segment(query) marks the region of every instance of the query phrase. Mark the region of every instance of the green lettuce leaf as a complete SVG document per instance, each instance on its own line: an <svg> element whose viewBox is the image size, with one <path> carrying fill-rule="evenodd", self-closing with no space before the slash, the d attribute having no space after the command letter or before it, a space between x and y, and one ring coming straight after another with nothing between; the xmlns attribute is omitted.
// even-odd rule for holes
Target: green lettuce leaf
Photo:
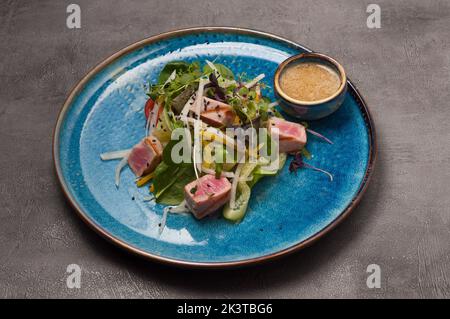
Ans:
<svg viewBox="0 0 450 319"><path fill-rule="evenodd" d="M165 162L161 162L156 169L153 184L155 189L154 192L157 203L168 205L179 205L184 199L184 187L189 183L195 179L195 173L192 164L183 164L175 166L166 164Z"/></svg>

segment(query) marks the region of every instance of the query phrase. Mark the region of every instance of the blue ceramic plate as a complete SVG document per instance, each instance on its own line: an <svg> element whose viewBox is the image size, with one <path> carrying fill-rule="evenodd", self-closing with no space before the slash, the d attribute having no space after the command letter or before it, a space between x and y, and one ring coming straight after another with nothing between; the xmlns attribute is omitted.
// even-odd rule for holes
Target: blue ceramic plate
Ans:
<svg viewBox="0 0 450 319"><path fill-rule="evenodd" d="M144 136L145 121L142 110L146 100L143 85L154 80L167 62L174 60L192 61L209 59L227 65L236 73L245 72L251 77L264 72L267 76L264 82L272 86L273 76L278 64L290 56L309 50L297 44L273 35L255 31L233 28L197 28L171 32L153 37L129 46L109 58L93 69L71 92L58 118L54 138L54 157L57 174L65 194L81 218L102 235L120 246L148 258L178 265L202 267L228 267L255 263L274 258L305 247L326 233L341 221L357 203L367 186L375 158L375 139L373 123L365 103L351 83L343 106L330 117L310 124L312 128L333 140L335 145L330 145L310 136L308 148L314 156L308 163L332 172L335 180L331 183L325 175L306 169L300 170L297 175L289 173L287 164L279 176L265 178L254 187L247 214L241 224L232 224L222 219L196 220L190 216L170 215L163 233L159 236L157 227L164 208L160 205L141 201L137 193L146 194L148 188L136 189L134 176L128 168L124 169L119 190L114 186L114 171L117 161L101 162L99 155L104 152L130 148ZM272 88L268 88L265 94L274 99Z"/></svg>

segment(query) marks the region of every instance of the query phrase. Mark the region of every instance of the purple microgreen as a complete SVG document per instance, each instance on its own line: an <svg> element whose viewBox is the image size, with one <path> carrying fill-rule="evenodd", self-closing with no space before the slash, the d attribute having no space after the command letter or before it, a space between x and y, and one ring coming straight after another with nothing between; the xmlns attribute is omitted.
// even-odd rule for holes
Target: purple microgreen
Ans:
<svg viewBox="0 0 450 319"><path fill-rule="evenodd" d="M333 142L321 134L308 128L306 130L313 135L322 139L328 143L330 144L334 144Z"/></svg>
<svg viewBox="0 0 450 319"><path fill-rule="evenodd" d="M214 99L221 102L225 102L226 98L226 96L225 92L223 88L219 86L218 79L214 73L215 72L211 73L209 77L210 83L209 82L206 86L205 84L205 89L207 88L211 88L213 91L213 95Z"/></svg>
<svg viewBox="0 0 450 319"><path fill-rule="evenodd" d="M214 72L212 72L209 77L210 83L212 87L214 87L218 86L218 80Z"/></svg>
<svg viewBox="0 0 450 319"><path fill-rule="evenodd" d="M303 167L311 169L325 174L330 178L330 181L333 181L333 177L332 174L322 169L313 166L303 161L303 158L300 152L299 152L294 155L294 159L291 162L289 166L289 170L290 172L294 172L296 173L298 169Z"/></svg>
<svg viewBox="0 0 450 319"><path fill-rule="evenodd" d="M320 172L321 172L329 176L331 183L333 180L333 175L327 171L324 170L313 166L309 164L305 163L303 163L303 165L306 169L307 168Z"/></svg>
<svg viewBox="0 0 450 319"><path fill-rule="evenodd" d="M214 99L221 102L225 102L226 100L225 93L223 91L216 89L214 95Z"/></svg>

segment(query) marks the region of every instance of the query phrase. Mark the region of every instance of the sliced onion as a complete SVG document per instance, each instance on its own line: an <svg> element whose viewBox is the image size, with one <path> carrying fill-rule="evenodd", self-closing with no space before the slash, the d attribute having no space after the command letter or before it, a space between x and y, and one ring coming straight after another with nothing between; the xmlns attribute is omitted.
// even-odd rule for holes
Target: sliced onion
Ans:
<svg viewBox="0 0 450 319"><path fill-rule="evenodd" d="M187 116L187 115L189 112L190 108L193 104L195 102L194 95L194 93L188 100L180 113L181 116Z"/></svg>
<svg viewBox="0 0 450 319"><path fill-rule="evenodd" d="M198 146L194 144L193 149L192 156L193 158L193 162L194 170L197 180L199 179L199 172L198 174L199 169L198 169L199 167L197 166L198 164L196 161L196 146ZM200 171L201 171L201 165L200 167Z"/></svg>
<svg viewBox="0 0 450 319"><path fill-rule="evenodd" d="M186 201L184 200L177 206L173 206L169 207L169 213L180 214L184 213L188 213L189 211L188 206L187 208Z"/></svg>
<svg viewBox="0 0 450 319"><path fill-rule="evenodd" d="M151 195L147 196L143 196L142 198L142 201L146 202L151 201L155 199L155 196Z"/></svg>
<svg viewBox="0 0 450 319"><path fill-rule="evenodd" d="M163 212L163 216L162 216L159 228L159 234L161 234L165 227L167 220L168 215L169 213L178 214L182 214L189 213L189 209L187 208L186 201L184 200L177 206L168 206L164 208Z"/></svg>
<svg viewBox="0 0 450 319"><path fill-rule="evenodd" d="M158 122L158 120L159 116L158 116L160 108L161 107L160 104L155 102L155 106L153 110L152 109L153 115L151 118L151 119L147 132L147 136L153 135L152 134L152 132L155 128ZM149 117L150 119L150 116Z"/></svg>
<svg viewBox="0 0 450 319"><path fill-rule="evenodd" d="M215 72L216 77L218 77L220 74L218 70L214 64L208 60L205 61L208 66Z"/></svg>
<svg viewBox="0 0 450 319"><path fill-rule="evenodd" d="M146 136L148 136L148 133L150 129L150 124L153 116L152 115L153 111L152 113L151 111L146 121L145 132Z"/></svg>
<svg viewBox="0 0 450 319"><path fill-rule="evenodd" d="M128 156L131 151L131 149L126 149L128 150L122 150L107 152L100 154L101 159L105 161L110 160L121 159L127 156Z"/></svg>
<svg viewBox="0 0 450 319"><path fill-rule="evenodd" d="M269 104L268 103L268 108L272 108L279 105L279 101L274 101L276 102L273 102Z"/></svg>
<svg viewBox="0 0 450 319"><path fill-rule="evenodd" d="M128 156L126 156L122 158L122 159L116 167L115 172L115 184L118 189L120 182L120 175L121 171L128 163Z"/></svg>
<svg viewBox="0 0 450 319"><path fill-rule="evenodd" d="M248 89L249 89L255 85L261 80L265 77L265 74L261 74L259 75L252 80L246 84L244 86Z"/></svg>
<svg viewBox="0 0 450 319"><path fill-rule="evenodd" d="M261 88L259 84L257 84L255 88L256 96L257 94L258 99L262 97L261 92Z"/></svg>
<svg viewBox="0 0 450 319"><path fill-rule="evenodd" d="M194 138L193 157L195 172L198 180L198 171L201 171L201 163L197 163L197 152L200 152L201 156L200 134L199 130L201 130L203 126L203 121L199 120L194 123ZM201 107L203 103L203 97L205 81L203 78L200 78L199 86L196 97L195 104L196 113L200 118L201 111Z"/></svg>
<svg viewBox="0 0 450 319"><path fill-rule="evenodd" d="M210 82L203 79L202 77L200 80L198 89L195 102L196 110L196 114L198 114L198 117L201 113L201 109L203 100L204 87L207 81L208 83Z"/></svg>

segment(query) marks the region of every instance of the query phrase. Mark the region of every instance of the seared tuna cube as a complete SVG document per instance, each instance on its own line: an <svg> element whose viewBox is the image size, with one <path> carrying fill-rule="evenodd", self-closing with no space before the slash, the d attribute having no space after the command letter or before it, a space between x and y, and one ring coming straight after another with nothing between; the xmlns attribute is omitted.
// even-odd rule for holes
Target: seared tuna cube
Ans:
<svg viewBox="0 0 450 319"><path fill-rule="evenodd" d="M229 105L203 96L203 99L200 111L200 117L203 122L214 127L228 127L232 125L235 117L235 114L232 107ZM194 102L190 110L194 113L197 112L195 103Z"/></svg>
<svg viewBox="0 0 450 319"><path fill-rule="evenodd" d="M140 141L137 145L135 145L131 151L128 159L128 163L133 172L139 177L146 174L151 173L162 160L162 153L163 149L161 144L157 138L153 136L149 136Z"/></svg>
<svg viewBox="0 0 450 319"><path fill-rule="evenodd" d="M271 117L268 122L268 130L272 138L276 140L278 137L279 149L279 153L287 153L296 152L302 149L305 145L307 141L306 129L303 125L296 123L287 121L283 119L275 117ZM278 132L273 129L278 128Z"/></svg>
<svg viewBox="0 0 450 319"><path fill-rule="evenodd" d="M186 203L189 209L198 220L217 210L230 200L231 192L231 183L224 177L216 179L214 175L208 174L186 185L184 189Z"/></svg>

